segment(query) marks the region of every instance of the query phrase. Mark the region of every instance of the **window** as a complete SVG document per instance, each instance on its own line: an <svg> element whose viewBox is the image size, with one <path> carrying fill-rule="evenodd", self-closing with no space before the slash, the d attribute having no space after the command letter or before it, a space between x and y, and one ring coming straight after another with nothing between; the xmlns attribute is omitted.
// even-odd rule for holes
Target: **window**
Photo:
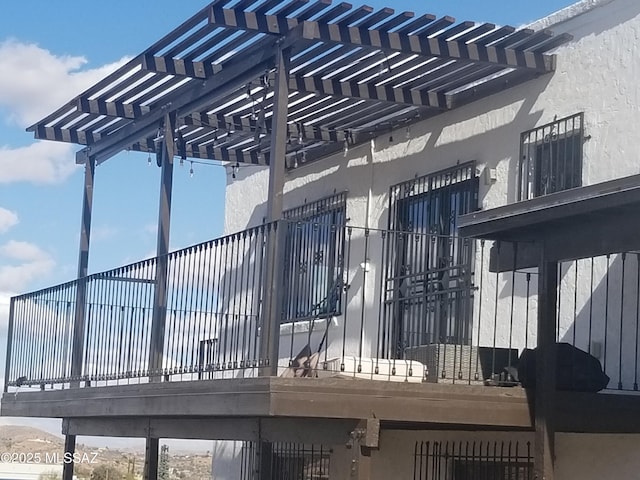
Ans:
<svg viewBox="0 0 640 480"><path fill-rule="evenodd" d="M530 462L512 461L478 460L461 460L457 459L453 461L453 480L480 480L484 479L497 480L533 480L533 464Z"/></svg>
<svg viewBox="0 0 640 480"><path fill-rule="evenodd" d="M525 200L536 197L581 186L582 182L582 165L584 134L584 114L580 113L573 116L561 119L521 134L519 177L519 200Z"/></svg>
<svg viewBox="0 0 640 480"><path fill-rule="evenodd" d="M426 442L416 442L414 450L414 480L533 480L534 473L530 442L506 441L428 441Z"/></svg>
<svg viewBox="0 0 640 480"><path fill-rule="evenodd" d="M284 217L288 222L287 243L285 251L285 300L283 321L332 316L341 313L341 299L344 250L344 227L346 220L346 193L341 193L284 212Z"/></svg>
<svg viewBox="0 0 640 480"><path fill-rule="evenodd" d="M471 328L471 274L472 244L469 240L457 237L457 217L476 210L477 202L478 180L474 163L468 163L448 170L417 178L392 187L390 194L390 211L389 222L391 255L387 259L387 286L385 290L385 325L389 325L389 333L383 340L383 347L392 355L402 356L407 348L437 343L465 344L470 342Z"/></svg>
<svg viewBox="0 0 640 480"><path fill-rule="evenodd" d="M319 445L306 445L291 443L275 443L273 449L272 472L271 478L275 480L329 480L330 463L330 449Z"/></svg>
<svg viewBox="0 0 640 480"><path fill-rule="evenodd" d="M263 475L259 475L261 466L259 461L261 446L255 442L244 442L241 452L240 480L253 480L258 477L268 477L274 480L329 480L331 448L321 445L301 444L280 442L271 444L271 453L270 471Z"/></svg>

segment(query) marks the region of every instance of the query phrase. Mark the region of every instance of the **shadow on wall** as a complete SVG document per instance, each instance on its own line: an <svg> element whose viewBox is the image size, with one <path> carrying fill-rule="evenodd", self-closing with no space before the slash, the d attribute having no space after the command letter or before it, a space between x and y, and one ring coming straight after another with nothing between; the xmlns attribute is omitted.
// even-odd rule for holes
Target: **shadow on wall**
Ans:
<svg viewBox="0 0 640 480"><path fill-rule="evenodd" d="M401 158L383 162L379 161L374 164L374 177L385 181L372 184L362 180L372 178L371 165L366 162L350 162L359 157L365 157L364 147L354 147L348 154L325 158L301 167L289 174L288 182L294 179L300 183L285 194L286 206L298 205L312 191L330 193L328 189L349 190L349 200L366 197L371 185L373 196L386 198L391 185L411 179L416 175L432 173L464 161L475 160L489 168L494 168L503 160L510 159L508 171L507 199L511 202L516 200L517 160L519 156L519 144L521 132L533 127L544 115L544 111L531 112L540 94L547 88L551 75L545 75L534 80L458 109L415 124L411 126L412 139L404 140L404 132L397 130L387 136L377 137L377 155L391 148L398 148L402 142L414 142L429 136L419 151L409 152ZM488 124L485 130L462 139L445 143L442 137L445 129L465 128L464 123L496 110L505 109L511 105L519 105L515 113L505 110L504 117L511 117L499 125ZM387 223L386 215L381 215L372 227L385 228ZM482 186L479 201L481 206L488 190L487 186ZM320 175L331 167L335 169L330 175ZM395 143L390 141L391 137L395 138Z"/></svg>
<svg viewBox="0 0 640 480"><path fill-rule="evenodd" d="M637 390L640 376L640 268L640 254L632 253L624 255L620 254L590 258L560 263L559 268L556 327L557 331L557 341L571 344L597 358L610 379L608 389ZM519 321L523 313L523 299L527 298L526 283L519 271L515 278L515 289L511 273L500 273L503 283L498 300L500 318L514 315ZM537 307L533 300L537 295L537 272L531 275L529 316L533 326L537 321ZM514 304L508 300L513 295L516 300L514 313L510 309ZM490 290L487 295L492 295Z"/></svg>
<svg viewBox="0 0 640 480"><path fill-rule="evenodd" d="M640 343L639 301L640 291L639 271L640 255L636 254L614 255L581 260L569 263L568 271L563 280L558 301L559 331L559 340L572 344L598 358L605 372L611 379L608 389L634 390L638 389L639 368L638 355Z"/></svg>

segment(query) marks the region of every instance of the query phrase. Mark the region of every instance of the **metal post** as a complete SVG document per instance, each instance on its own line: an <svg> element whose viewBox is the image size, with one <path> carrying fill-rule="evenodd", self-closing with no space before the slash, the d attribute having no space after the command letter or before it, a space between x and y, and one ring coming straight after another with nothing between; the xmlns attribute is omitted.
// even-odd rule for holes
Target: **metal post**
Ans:
<svg viewBox="0 0 640 480"><path fill-rule="evenodd" d="M145 457L144 472L143 476L144 480L157 480L158 476L159 456L159 439L155 438L147 437L145 448Z"/></svg>
<svg viewBox="0 0 640 480"><path fill-rule="evenodd" d="M64 459L68 458L68 454L71 454L72 457L75 452L76 444L76 435L65 435L64 453L65 453ZM62 480L73 480L74 476L73 474L74 470L74 463L71 461L68 462L66 460L63 464L63 469Z"/></svg>
<svg viewBox="0 0 640 480"><path fill-rule="evenodd" d="M176 113L166 113L164 123L164 136L162 148L161 182L159 206L156 270L154 297L154 304L149 355L149 371L150 381L158 383L161 379L161 372L165 331L167 296L167 283L168 261L172 196L174 143L173 135L176 127Z"/></svg>
<svg viewBox="0 0 640 480"><path fill-rule="evenodd" d="M558 277L557 270L559 264L555 261L548 261L545 255L545 248L542 248L539 270L538 317L538 340L536 360L535 419L535 456L534 467L536 478L540 480L554 480L555 442L555 427L554 423L555 409L556 369L556 326Z"/></svg>
<svg viewBox="0 0 640 480"><path fill-rule="evenodd" d="M83 351L84 347L85 313L87 289L86 279L88 272L88 267L92 211L95 165L95 157L88 157L85 166L85 174L80 242L77 276L77 286L75 312L72 347L71 386L78 389L82 373Z"/></svg>
<svg viewBox="0 0 640 480"><path fill-rule="evenodd" d="M15 308L14 304L15 302L15 298L11 298L10 303L9 316L9 320L7 338L7 346L6 355L5 372L4 389L4 393L8 393L8 385L10 381L10 373L11 361L13 338L14 320Z"/></svg>
<svg viewBox="0 0 640 480"><path fill-rule="evenodd" d="M70 388L79 388L83 367L86 315L87 280L91 229L93 196L95 169L95 157L88 156L85 163L85 169L81 228L78 265L74 326L73 331ZM65 435L65 453L75 453L76 435ZM64 463L63 472L63 480L72 480L74 467L73 462Z"/></svg>
<svg viewBox="0 0 640 480"><path fill-rule="evenodd" d="M261 441L259 444L259 471L258 480L272 480L273 474L273 443L269 442Z"/></svg>
<svg viewBox="0 0 640 480"><path fill-rule="evenodd" d="M261 333L260 342L260 359L268 361L268 368L261 369L261 374L266 376L277 375L280 321L282 310L282 257L287 228L285 222L278 222L269 230L266 248L266 259ZM268 221L273 222L278 221L282 218L287 129L289 53L278 46L276 57L276 70L274 98L274 108L271 137L270 170L268 200Z"/></svg>
<svg viewBox="0 0 640 480"><path fill-rule="evenodd" d="M268 221L276 221L282 217L283 205L283 195L288 129L287 125L288 107L288 97L289 93L288 84L290 57L290 52L278 46L276 56L276 68L274 92L270 158L270 168L267 213Z"/></svg>

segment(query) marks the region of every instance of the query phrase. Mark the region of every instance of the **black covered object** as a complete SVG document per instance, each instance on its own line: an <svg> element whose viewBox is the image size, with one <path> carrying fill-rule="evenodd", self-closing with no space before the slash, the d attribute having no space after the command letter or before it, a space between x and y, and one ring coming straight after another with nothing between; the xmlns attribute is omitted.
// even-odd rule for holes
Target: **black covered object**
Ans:
<svg viewBox="0 0 640 480"><path fill-rule="evenodd" d="M597 392L605 388L609 382L609 377L603 372L599 360L588 353L568 343L557 343L557 355L556 386L557 390L566 391ZM518 361L518 376L523 388L535 388L536 378L536 359L537 349L524 349Z"/></svg>

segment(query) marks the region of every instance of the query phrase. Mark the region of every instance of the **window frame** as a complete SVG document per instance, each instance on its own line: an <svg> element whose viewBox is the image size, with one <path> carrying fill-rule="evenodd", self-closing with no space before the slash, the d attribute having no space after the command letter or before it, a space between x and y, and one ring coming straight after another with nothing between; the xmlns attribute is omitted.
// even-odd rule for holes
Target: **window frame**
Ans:
<svg viewBox="0 0 640 480"><path fill-rule="evenodd" d="M520 150L518 168L518 202L582 186L582 180L584 157L584 145L585 135L584 112L580 112L544 125L522 132L520 136Z"/></svg>
<svg viewBox="0 0 640 480"><path fill-rule="evenodd" d="M390 187L388 226L391 250L385 264L385 277L390 286L386 290L384 322L388 329L383 340L383 350L387 355L402 358L407 348L438 343L468 344L471 340L472 324L472 283L474 263L473 242L457 237L457 217L478 210L479 177L476 173L476 162L472 161L394 185ZM405 218L411 208L417 209L416 218L437 218L437 222L425 222L418 228ZM461 319L454 325L450 324L451 312L447 302L456 302L454 317L459 314ZM449 251L452 264L442 265L440 255ZM455 195L461 195L457 203L450 203ZM448 335L449 331L455 331L455 336ZM441 211L443 199L446 210ZM455 219L451 214L455 207ZM451 281L456 285L451 290ZM438 264L432 265L434 258Z"/></svg>
<svg viewBox="0 0 640 480"><path fill-rule="evenodd" d="M287 229L284 266L285 288L281 325L293 322L308 321L315 319L325 319L342 314L342 289L340 284L344 271L344 264L347 192L339 192L284 211L283 216ZM326 261L326 272L322 271L321 262ZM322 286L315 285L319 278ZM302 232L294 236L294 232ZM311 265L311 273L307 270ZM323 273L326 278L322 279Z"/></svg>

